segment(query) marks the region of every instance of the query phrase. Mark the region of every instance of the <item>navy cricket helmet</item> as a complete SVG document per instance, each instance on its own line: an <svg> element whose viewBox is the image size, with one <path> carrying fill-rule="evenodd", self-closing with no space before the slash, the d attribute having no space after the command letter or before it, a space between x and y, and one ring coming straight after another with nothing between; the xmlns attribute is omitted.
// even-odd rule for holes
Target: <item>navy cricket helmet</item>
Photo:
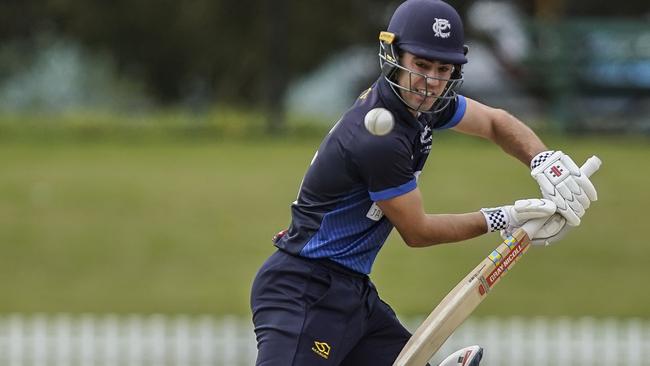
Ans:
<svg viewBox="0 0 650 366"><path fill-rule="evenodd" d="M391 19L387 30L380 33L380 50L379 55L382 74L390 84L397 96L410 108L418 112L433 113L443 110L456 95L455 89L462 85L462 65L468 62L466 56L468 48L464 43L464 31L462 22L458 13L452 6L440 0L407 0L396 9ZM427 96L432 96L429 91L420 92L398 84L395 79L395 74L399 69L409 73L409 77L415 77L432 78L403 66L399 60L402 52L409 52L416 56L433 61L438 61L454 65L454 70L450 78L440 79L447 82L447 86L441 95L436 96L436 101L430 110L420 110L421 106L411 106L401 97L399 90Z"/></svg>

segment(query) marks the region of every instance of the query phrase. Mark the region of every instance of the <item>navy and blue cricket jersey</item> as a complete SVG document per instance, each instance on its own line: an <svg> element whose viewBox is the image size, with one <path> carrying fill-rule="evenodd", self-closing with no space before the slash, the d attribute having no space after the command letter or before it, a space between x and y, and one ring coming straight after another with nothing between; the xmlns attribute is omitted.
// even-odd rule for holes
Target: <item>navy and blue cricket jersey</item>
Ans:
<svg viewBox="0 0 650 366"><path fill-rule="evenodd" d="M359 273L369 274L374 260L393 227L374 202L393 198L411 191L417 187L417 178L425 163L432 146L432 131L450 128L458 124L464 115L466 107L466 99L459 95L439 114L421 114L416 118L398 98L384 79L380 78L358 98L356 102L343 116L322 142L304 177L297 200L291 206L292 220L287 232L274 243L278 248L295 255L310 258L327 258ZM383 136L372 135L365 127L364 120L367 113L374 108L385 108L393 114L395 125L391 132Z"/></svg>

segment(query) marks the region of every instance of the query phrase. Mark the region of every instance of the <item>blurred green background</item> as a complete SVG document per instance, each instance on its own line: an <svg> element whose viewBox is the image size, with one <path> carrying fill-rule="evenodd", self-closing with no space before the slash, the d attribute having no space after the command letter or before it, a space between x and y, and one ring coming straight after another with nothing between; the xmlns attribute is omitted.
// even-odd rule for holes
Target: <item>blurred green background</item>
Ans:
<svg viewBox="0 0 650 366"><path fill-rule="evenodd" d="M289 203L295 198L297 187L320 138L304 134L285 138L219 139L127 137L98 140L66 136L44 141L34 138L0 143L0 242L3 254L0 259L2 301L0 312L103 312L248 314L248 288L258 266L274 250L269 238L289 223ZM650 296L641 282L650 275L646 262L650 255L642 227L650 201L650 175L644 165L650 154L646 137L589 136L547 136L546 141L582 161L595 152L605 162L593 180L599 189L599 198L580 227L559 244L546 248L535 248L480 308L477 314L494 315L650 316ZM438 136L433 153L420 181L428 212L465 212L539 194L526 168L489 143L449 132ZM426 314L450 288L502 240L495 233L464 243L421 249L409 249L395 233L381 252L372 275L382 293L402 314Z"/></svg>
<svg viewBox="0 0 650 366"><path fill-rule="evenodd" d="M202 0L185 2L117 1L109 3L62 0L0 3L0 295L0 313L180 313L248 316L249 287L257 269L273 249L269 238L289 224L289 205L295 198L300 180L322 138L353 98L377 77L376 38L399 1L263 2L240 3ZM470 51L463 94L513 112L540 133L551 148L564 150L579 162L596 153L604 163L593 179L600 195L580 226L558 245L533 249L479 308L478 315L650 317L650 293L643 281L650 278L650 250L643 229L650 203L650 143L650 10L647 2L601 3L556 0L519 2L451 1L464 16ZM420 182L428 212L466 212L539 194L527 168L487 142L447 132L435 136L433 151ZM464 243L410 250L394 233L378 257L372 276L384 298L402 315L426 315L440 299L502 240L495 233Z"/></svg>

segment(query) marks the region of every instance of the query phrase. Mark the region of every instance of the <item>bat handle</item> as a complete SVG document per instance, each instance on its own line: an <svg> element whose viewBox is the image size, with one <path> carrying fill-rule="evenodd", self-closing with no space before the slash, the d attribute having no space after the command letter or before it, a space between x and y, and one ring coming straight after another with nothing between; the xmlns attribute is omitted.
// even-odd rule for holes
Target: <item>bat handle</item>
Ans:
<svg viewBox="0 0 650 366"><path fill-rule="evenodd" d="M537 232L545 223L550 218L541 218L527 221L523 226L522 224L522 228L528 235L528 237L532 239ZM592 156L586 160L586 162L582 165L580 169L582 173L589 177L593 174L601 167L602 161L596 156Z"/></svg>
<svg viewBox="0 0 650 366"><path fill-rule="evenodd" d="M587 159L585 163L580 168L581 172L589 177L595 173L600 167L602 163L602 162L598 157L594 155Z"/></svg>

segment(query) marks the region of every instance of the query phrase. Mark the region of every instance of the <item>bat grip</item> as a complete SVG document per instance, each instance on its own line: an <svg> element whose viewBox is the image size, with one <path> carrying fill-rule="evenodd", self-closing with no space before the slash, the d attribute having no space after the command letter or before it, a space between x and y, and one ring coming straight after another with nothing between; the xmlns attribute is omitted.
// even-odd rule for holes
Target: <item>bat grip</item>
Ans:
<svg viewBox="0 0 650 366"><path fill-rule="evenodd" d="M527 221L523 226L522 224L522 229L527 233L528 237L532 239L537 232L546 222L550 218L541 218ZM596 156L592 156L586 160L586 162L582 165L580 169L582 173L589 177L593 174L601 167L602 161Z"/></svg>
<svg viewBox="0 0 650 366"><path fill-rule="evenodd" d="M589 158L588 158L584 164L582 165L580 169L582 173L589 177L595 173L600 167L602 163L602 162L597 156L593 156Z"/></svg>

